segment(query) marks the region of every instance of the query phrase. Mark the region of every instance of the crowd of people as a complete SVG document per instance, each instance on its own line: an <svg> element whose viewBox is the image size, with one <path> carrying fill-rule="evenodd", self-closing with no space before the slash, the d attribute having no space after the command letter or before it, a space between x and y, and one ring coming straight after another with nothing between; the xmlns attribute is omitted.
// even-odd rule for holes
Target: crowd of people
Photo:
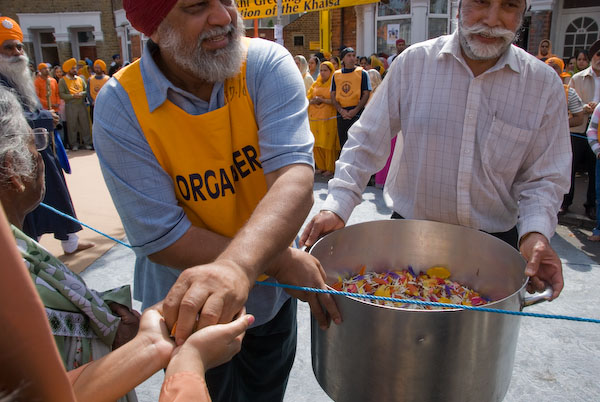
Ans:
<svg viewBox="0 0 600 402"><path fill-rule="evenodd" d="M389 57L385 54L357 57L353 47L342 47L338 56L327 56L320 52L310 56L308 63L303 55L296 55L294 59L304 81L309 102L308 111L310 126L315 142L314 148L315 172L326 179L333 177L336 162L346 141L349 128L360 118L362 112L378 86L382 81L391 62L407 48L404 39L397 39L396 44L397 53ZM391 154L385 167L372 177L370 183L380 188L384 185L391 159ZM396 143L394 138L392 144Z"/></svg>
<svg viewBox="0 0 600 402"><path fill-rule="evenodd" d="M563 59L553 54L551 41L545 39L540 42L537 58L550 66L555 70L564 86L567 103L572 154L571 177L569 192L565 194L558 214L563 216L569 212L574 200L576 179L578 174L587 174L587 186L585 200L583 206L587 217L597 222L596 227L588 240L596 242L600 240L600 218L598 204L600 200L600 186L597 175L598 169L597 135L591 123L593 113L600 101L600 40L595 41L588 49L577 49L572 57Z"/></svg>
<svg viewBox="0 0 600 402"><path fill-rule="evenodd" d="M562 264L550 243L559 215L572 204L572 183L580 162L586 166L590 182L600 191L600 145L598 135L600 88L600 39L566 63L551 52L551 42L544 40L536 57L512 45L530 1L518 0L505 9L501 0L461 0L456 32L407 47L403 39L396 40L397 54L357 57L353 47L343 47L337 55L291 56L284 48L265 40L243 38L244 26L235 4L211 0L196 10L184 1L122 1L130 24L149 38L140 59L123 69L116 54L108 72L104 61L67 60L59 67L40 63L32 76L19 25L7 16L0 19L0 247L6 259L1 297L28 308L28 315L1 314L15 335L2 344L1 364L14 370L1 381L10 398L30 400L52 394L62 400L137 400L133 388L161 368L166 370L161 400L282 401L296 348L296 299L307 301L322 330L343 320L331 295L254 285L256 280L325 289L325 273L318 260L298 247L312 245L321 236L344 226L371 178L382 187L395 219L423 219L455 224L487 232L519 250L526 260L530 292L551 286L556 299L563 288ZM105 181L135 255L134 297L142 302L143 315L132 309L129 285L98 293L37 242L43 233L55 233L68 254L94 246L77 240L79 226L49 218L38 207L42 200L76 216L63 175L67 161L61 161L58 128L65 125L70 149L95 149ZM331 180L323 210L313 217L299 238L298 233L312 207L314 171ZM585 211L599 222L589 240L600 241L599 198L588 189ZM34 331L44 348L29 351L23 341ZM584 164L591 154L596 164Z"/></svg>

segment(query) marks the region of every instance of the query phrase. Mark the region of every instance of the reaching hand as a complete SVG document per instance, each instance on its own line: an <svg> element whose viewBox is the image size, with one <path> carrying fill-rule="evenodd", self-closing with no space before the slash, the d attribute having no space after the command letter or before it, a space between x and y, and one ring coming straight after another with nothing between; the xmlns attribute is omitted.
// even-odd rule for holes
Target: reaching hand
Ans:
<svg viewBox="0 0 600 402"><path fill-rule="evenodd" d="M179 346L191 335L199 314L198 327L200 328L219 323L228 323L241 310L247 299L249 291L254 282L240 266L231 261L225 260L219 260L209 264L194 267L184 270L170 290L163 302L164 316L169 329L177 322L176 335L176 342Z"/></svg>
<svg viewBox="0 0 600 402"><path fill-rule="evenodd" d="M306 227L301 236L300 241L300 247L306 246L310 247L321 237L329 233L342 228L345 226L344 221L336 214L330 211L320 211L317 215L313 217Z"/></svg>
<svg viewBox="0 0 600 402"><path fill-rule="evenodd" d="M162 302L145 310L141 317L138 334L137 336L147 339L148 342L156 347L162 368L166 367L175 348L173 340L169 337L169 333L164 319L162 313Z"/></svg>
<svg viewBox="0 0 600 402"><path fill-rule="evenodd" d="M525 273L530 279L527 288L528 292L537 291L543 291L547 285L551 285L553 289L553 294L551 300L558 297L564 286L561 261L556 253L551 247L546 237L540 233L532 232L525 235L521 240L520 249L521 253L527 261Z"/></svg>
<svg viewBox="0 0 600 402"><path fill-rule="evenodd" d="M183 345L175 349L172 356L166 372L167 377L177 372L186 371L194 371L203 375L205 370L218 366L228 361L236 354L240 351L243 338L246 330L254 321L254 316L245 314L245 309L237 319L229 323L213 325L203 328L194 333L185 341Z"/></svg>
<svg viewBox="0 0 600 402"><path fill-rule="evenodd" d="M278 260L277 265L273 270L268 272L280 283L304 287L309 287L321 289L328 289L325 283L326 275L321 265L317 259L309 254L298 249L288 248ZM309 303L311 311L321 328L325 329L329 327L329 316L336 324L340 324L342 320L341 316L333 298L330 294L326 294L286 289L286 292L292 296Z"/></svg>
<svg viewBox="0 0 600 402"><path fill-rule="evenodd" d="M131 310L127 307L118 303L109 303L110 310L121 318L121 321L117 329L117 332L113 342L112 348L114 350L133 339L137 334L140 323L140 313L134 310Z"/></svg>

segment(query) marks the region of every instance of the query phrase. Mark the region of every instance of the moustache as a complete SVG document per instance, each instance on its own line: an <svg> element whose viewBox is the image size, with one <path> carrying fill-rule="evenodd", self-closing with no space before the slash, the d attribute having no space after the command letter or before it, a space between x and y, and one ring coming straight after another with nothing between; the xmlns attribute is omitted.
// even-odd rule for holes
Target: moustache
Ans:
<svg viewBox="0 0 600 402"><path fill-rule="evenodd" d="M491 28L480 23L467 27L462 25L463 34L470 35L479 35L491 38L497 38L502 39L506 41L512 41L515 35L515 32L504 28L494 27L496 28Z"/></svg>
<svg viewBox="0 0 600 402"><path fill-rule="evenodd" d="M215 28L207 32L203 32L199 37L199 42L201 42L206 39L209 39L216 36L224 35L228 35L231 33L235 32L235 27L231 24L227 25L229 26Z"/></svg>
<svg viewBox="0 0 600 402"><path fill-rule="evenodd" d="M23 55L12 56L8 56L0 54L0 61L9 64L19 63L23 63L27 64L29 62L29 58L27 56Z"/></svg>

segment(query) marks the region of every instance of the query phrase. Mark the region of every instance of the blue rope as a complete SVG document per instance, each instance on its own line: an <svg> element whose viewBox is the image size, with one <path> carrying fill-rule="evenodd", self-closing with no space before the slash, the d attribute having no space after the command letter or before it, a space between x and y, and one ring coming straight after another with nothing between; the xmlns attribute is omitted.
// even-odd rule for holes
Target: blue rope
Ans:
<svg viewBox="0 0 600 402"><path fill-rule="evenodd" d="M77 219L54 208L44 203L40 203L40 207L41 206L59 215L72 221L76 222L85 227L93 231L114 241L126 247L131 249L132 247L128 244L107 234L100 231L82 222Z"/></svg>
<svg viewBox="0 0 600 402"><path fill-rule="evenodd" d="M580 135L571 133L572 138L573 137L582 138L587 140L588 138L588 137L584 135Z"/></svg>
<svg viewBox="0 0 600 402"><path fill-rule="evenodd" d="M257 281L256 284L266 286L278 287L308 292L329 294L369 299L395 302L400 303L428 306L450 308L478 311L502 314L540 318L567 320L600 324L600 319L594 319L572 316L522 312L482 307L458 305L435 302L429 302L417 300L392 298L390 297L377 296L332 290L321 289L282 284L271 282L261 282Z"/></svg>
<svg viewBox="0 0 600 402"><path fill-rule="evenodd" d="M594 319L571 316L534 313L496 309L482 307L458 305L435 302L426 302L424 301L377 296L347 292L289 285L271 282L261 282L257 281L256 284L260 285L284 288L308 292L328 294L361 298L376 300L389 301L399 303L438 307L461 309L511 315L541 318L567 320L600 324L600 319ZM131 249L131 245L124 242L98 230L46 204L42 203L40 205L49 210L63 217L80 224L83 226L124 246Z"/></svg>

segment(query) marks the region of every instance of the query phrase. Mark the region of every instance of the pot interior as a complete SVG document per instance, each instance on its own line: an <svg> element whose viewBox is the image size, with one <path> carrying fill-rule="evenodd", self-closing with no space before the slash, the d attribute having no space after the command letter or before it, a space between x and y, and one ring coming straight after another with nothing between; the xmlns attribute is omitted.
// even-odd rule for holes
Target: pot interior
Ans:
<svg viewBox="0 0 600 402"><path fill-rule="evenodd" d="M499 239L478 230L438 222L417 220L382 220L347 226L324 237L315 244L309 252L319 260L327 273L327 284L331 285L338 281L338 276L345 277L359 272L362 266L366 265L368 271L382 272L393 269L402 270L411 266L416 273L424 271L433 266L444 266L451 271L451 279L471 288L494 302L504 299L519 291L526 284L527 278L524 273L526 262L517 250Z"/></svg>

